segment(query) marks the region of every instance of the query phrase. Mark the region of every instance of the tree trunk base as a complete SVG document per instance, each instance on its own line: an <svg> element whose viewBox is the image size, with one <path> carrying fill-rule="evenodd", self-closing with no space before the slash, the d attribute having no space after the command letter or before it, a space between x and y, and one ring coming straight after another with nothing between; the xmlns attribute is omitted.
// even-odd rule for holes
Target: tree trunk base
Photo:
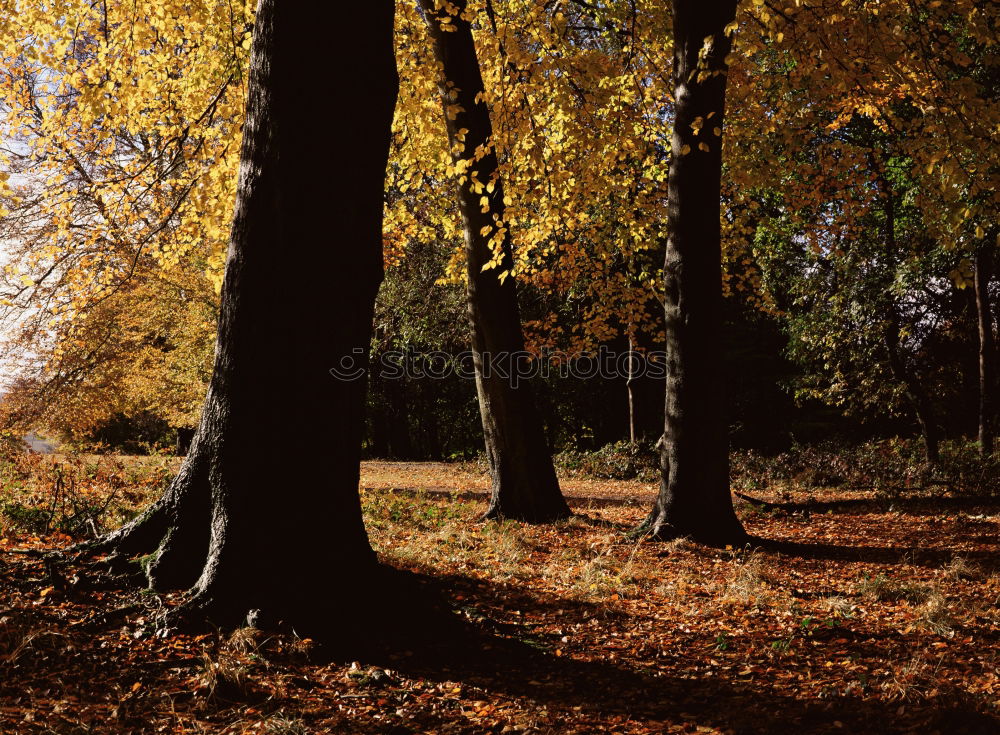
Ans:
<svg viewBox="0 0 1000 735"><path fill-rule="evenodd" d="M158 636L175 632L198 633L220 626L227 628L251 627L289 632L316 640L320 649L317 655L332 660L351 659L409 649L423 641L448 640L460 626L460 621L451 611L444 597L426 579L379 564L370 569L362 581L348 579L341 596L334 598L306 590L292 599L284 598L279 606L260 608L262 590L246 587L235 589L222 583L210 582L206 588L197 590L180 605L164 613L157 623ZM281 597L273 592L262 596L274 600Z"/></svg>
<svg viewBox="0 0 1000 735"><path fill-rule="evenodd" d="M204 550L208 544L208 527L196 527L175 525L167 531L145 570L150 590L186 589L192 587L198 579L204 566Z"/></svg>
<svg viewBox="0 0 1000 735"><path fill-rule="evenodd" d="M750 537L734 515L733 523L724 523L720 519L712 517L706 518L704 524L680 523L671 520L669 511L654 508L644 521L628 534L632 539L662 542L672 541L682 538L688 538L695 542L714 548L740 547L749 542Z"/></svg>
<svg viewBox="0 0 1000 735"><path fill-rule="evenodd" d="M94 541L78 545L73 550L91 555L105 553L109 556L102 562L113 574L135 577L132 567L137 557L149 588L160 591L191 588L198 579L204 565L210 530L210 494L205 461L196 444L181 470L161 498L125 526Z"/></svg>
<svg viewBox="0 0 1000 735"><path fill-rule="evenodd" d="M494 521L501 522L506 520L517 521L533 524L545 524L567 519L573 516L572 511L563 503L562 507L540 508L522 509L517 512L508 512L500 505L491 505L481 518L482 521Z"/></svg>
<svg viewBox="0 0 1000 735"><path fill-rule="evenodd" d="M489 506L482 520L512 520L535 524L544 524L567 519L573 515L562 493L549 454L539 452L538 444L521 453L530 455L522 460L496 452L491 454L492 491Z"/></svg>

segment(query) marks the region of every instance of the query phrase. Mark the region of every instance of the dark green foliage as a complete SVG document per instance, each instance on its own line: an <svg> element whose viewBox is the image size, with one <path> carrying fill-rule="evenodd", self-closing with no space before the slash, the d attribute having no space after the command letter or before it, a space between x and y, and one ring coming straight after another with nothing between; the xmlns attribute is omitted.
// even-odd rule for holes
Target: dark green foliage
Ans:
<svg viewBox="0 0 1000 735"><path fill-rule="evenodd" d="M174 443L175 431L163 418L150 411L143 411L133 415L117 414L72 442L73 449L88 453L107 453L137 455L153 454L162 449L172 447Z"/></svg>
<svg viewBox="0 0 1000 735"><path fill-rule="evenodd" d="M796 437L800 436L810 418L815 418L814 404L796 406L786 386L796 375L796 367L785 355L788 339L778 319L732 297L726 300L723 338L727 420L730 428L730 447L767 452L773 452L788 448Z"/></svg>
<svg viewBox="0 0 1000 735"><path fill-rule="evenodd" d="M462 284L441 281L441 275L451 252L449 243L417 243L413 244L402 262L388 269L377 300L371 359L371 377L368 397L365 451L368 456L397 459L467 459L482 450L482 434L474 380L458 376L453 359L468 350L468 320Z"/></svg>
<svg viewBox="0 0 1000 735"><path fill-rule="evenodd" d="M778 455L768 456L751 451L735 451L730 458L734 485L739 491L829 489L871 490L888 497L922 494L943 495L1000 496L1000 458L981 459L976 444L962 441L942 442L940 464L931 472L923 461L923 448L917 440L889 439L857 444L830 441L811 445L798 445Z"/></svg>
<svg viewBox="0 0 1000 735"><path fill-rule="evenodd" d="M0 512L4 516L5 525L10 526L17 530L36 535L46 534L52 526L52 513L44 508L26 506L18 502L4 502L0 508Z"/></svg>
<svg viewBox="0 0 1000 735"><path fill-rule="evenodd" d="M652 443L633 443L623 441L606 445L595 451L585 451L566 449L557 454L554 458L557 468L571 474L576 473L590 477L616 480L637 479L647 482L657 482L659 472L658 459Z"/></svg>

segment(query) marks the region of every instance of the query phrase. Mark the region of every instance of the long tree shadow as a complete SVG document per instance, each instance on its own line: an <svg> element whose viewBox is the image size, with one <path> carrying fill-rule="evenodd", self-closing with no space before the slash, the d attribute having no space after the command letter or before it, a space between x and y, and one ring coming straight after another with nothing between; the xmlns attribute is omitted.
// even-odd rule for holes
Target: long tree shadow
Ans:
<svg viewBox="0 0 1000 735"><path fill-rule="evenodd" d="M968 497L943 497L907 496L864 498L854 498L831 501L780 502L776 503L737 492L733 492L737 498L748 503L752 506L767 511L794 513L820 513L845 511L866 512L884 512L893 511L911 515L937 515L944 511L973 510L1000 512L1000 498Z"/></svg>
<svg viewBox="0 0 1000 735"><path fill-rule="evenodd" d="M406 619L385 646L365 652L368 663L388 666L407 676L436 681L460 681L498 694L525 699L551 711L609 716L642 720L651 730L685 722L737 733L831 732L886 733L912 732L915 724L956 723L948 731L981 735L1000 733L1000 721L978 713L933 704L910 709L903 717L894 703L856 697L840 697L825 701L812 701L783 694L758 682L744 683L724 675L687 678L620 661L560 655L518 637L514 626L494 621L486 615L470 621L456 616L444 602L445 588L455 589L456 576L443 579L396 571L395 593L403 596L407 606ZM607 608L593 603L562 600L549 604L567 617L585 620ZM464 579L461 583L488 593L486 582Z"/></svg>
<svg viewBox="0 0 1000 735"><path fill-rule="evenodd" d="M976 563L986 572L1000 568L1000 558L995 550L981 551L956 551L941 548L881 547L858 545L844 545L777 540L751 536L749 546L767 551L807 559L898 565L904 564L929 568L939 567L950 562L957 556Z"/></svg>

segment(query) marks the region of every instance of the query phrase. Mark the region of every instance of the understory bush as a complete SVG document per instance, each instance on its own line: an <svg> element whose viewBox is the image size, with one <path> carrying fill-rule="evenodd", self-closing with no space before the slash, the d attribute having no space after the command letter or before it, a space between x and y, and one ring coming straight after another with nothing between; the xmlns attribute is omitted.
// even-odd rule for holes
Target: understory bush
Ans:
<svg viewBox="0 0 1000 735"><path fill-rule="evenodd" d="M977 443L961 441L942 442L940 463L932 467L926 464L921 441L895 438L854 445L832 442L796 447L779 455L767 457L750 451L734 452L731 457L731 473L736 490L843 488L853 490L870 490L882 495L893 496L918 491L930 491L936 494L950 493L974 496L1000 495L1000 456L980 457Z"/></svg>
<svg viewBox="0 0 1000 735"><path fill-rule="evenodd" d="M808 445L798 445L785 452L771 456L750 450L734 451L731 455L731 475L734 489L744 492L773 489L789 491L834 488L849 490L870 490L882 495L892 496L921 491L976 496L1000 495L1000 454L987 458L980 457L977 443L960 441L943 442L940 447L941 459L936 466L930 467L925 463L923 445L919 440L896 438L854 445L831 441ZM595 451L564 450L554 456L557 469L568 475L617 480L636 479L643 482L656 482L659 478L659 460L656 448L649 443L616 442Z"/></svg>
<svg viewBox="0 0 1000 735"><path fill-rule="evenodd" d="M176 469L175 462L150 458L109 458L94 456L58 456L19 452L0 457L0 533L19 532L40 535L58 532L77 538L96 535L129 520L143 506L160 495Z"/></svg>
<svg viewBox="0 0 1000 735"><path fill-rule="evenodd" d="M595 451L564 450L553 457L556 467L571 475L576 474L601 479L613 479L617 480L636 479L645 482L655 482L659 475L659 461L656 450L650 443L622 441L606 445Z"/></svg>

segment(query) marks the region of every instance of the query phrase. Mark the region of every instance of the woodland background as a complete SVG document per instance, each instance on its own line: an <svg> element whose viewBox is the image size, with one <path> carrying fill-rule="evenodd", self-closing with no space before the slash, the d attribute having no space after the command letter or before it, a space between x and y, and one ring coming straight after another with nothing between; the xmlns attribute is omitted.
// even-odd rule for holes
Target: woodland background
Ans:
<svg viewBox="0 0 1000 735"><path fill-rule="evenodd" d="M976 435L979 416L979 331L975 282L978 273L990 330L995 326L997 72L994 3L849 3L841 5L748 2L739 11L730 71L724 183L727 401L733 446L770 453L822 440L858 441L919 435L919 412L934 438L958 440ZM4 302L8 386L4 405L9 427L44 428L78 446L148 451L173 445L177 431L194 427L210 373L219 285L232 210L253 5L205 2L182 8L159 2L147 17L114 2L42 4L9 17L2 82ZM501 159L524 330L530 350L656 350L662 337L662 245L671 96L669 16L659 3L491 3L476 38ZM401 2L395 27L402 87L394 127L384 227L387 280L379 295L373 355L390 350L459 353L468 348L461 238L429 42L416 5ZM371 455L415 459L469 458L482 446L471 380L373 382L365 447ZM630 438L625 376L613 381L553 380L536 386L552 450L592 450ZM635 436L648 443L659 436L662 385L636 383Z"/></svg>

